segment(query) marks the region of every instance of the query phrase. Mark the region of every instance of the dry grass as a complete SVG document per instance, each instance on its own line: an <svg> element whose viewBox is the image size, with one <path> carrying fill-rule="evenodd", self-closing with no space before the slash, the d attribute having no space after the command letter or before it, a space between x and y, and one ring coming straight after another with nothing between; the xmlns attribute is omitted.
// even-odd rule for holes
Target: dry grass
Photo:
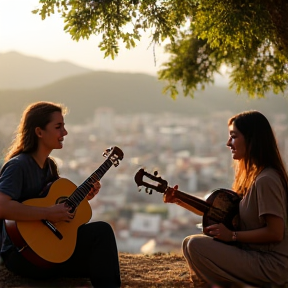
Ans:
<svg viewBox="0 0 288 288"><path fill-rule="evenodd" d="M157 253L153 255L142 255L120 254L120 260L122 279L122 288L142 288L147 287L152 288L166 288L170 287L185 288L192 287L189 277L188 267L182 255Z"/></svg>
<svg viewBox="0 0 288 288"><path fill-rule="evenodd" d="M151 255L120 253L120 264L122 283L121 288L188 288L192 288L193 286L189 279L189 274L188 267L183 256L179 254L170 254L158 253ZM67 288L71 287L86 288L91 287L87 279L61 279L46 281L37 281L25 278L14 276L1 265L0 272L0 288L33 287L51 287L49 288L60 287Z"/></svg>

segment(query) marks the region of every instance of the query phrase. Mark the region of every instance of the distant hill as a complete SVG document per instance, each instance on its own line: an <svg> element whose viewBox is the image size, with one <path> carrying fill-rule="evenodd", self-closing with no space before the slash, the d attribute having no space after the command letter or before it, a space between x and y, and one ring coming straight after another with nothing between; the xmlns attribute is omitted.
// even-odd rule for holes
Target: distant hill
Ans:
<svg viewBox="0 0 288 288"><path fill-rule="evenodd" d="M6 53L0 53L0 90L13 89L28 89L41 87L67 77L78 75L93 71L64 61L58 62L53 62L47 61L34 57L26 56L16 52L10 52Z"/></svg>
<svg viewBox="0 0 288 288"><path fill-rule="evenodd" d="M143 74L117 73L107 72L92 72L86 74L70 77L38 89L15 91L10 90L0 91L0 102L1 100L0 112L2 115L9 112L21 113L22 109L29 103L41 100L46 100L64 103L69 108L70 112L67 118L73 123L84 123L92 117L96 109L102 107L110 107L114 109L116 113L122 114L127 113L133 114L138 113L156 113L171 112L189 115L204 116L214 112L229 111L233 113L249 109L257 109L268 115L279 113L283 113L287 114L288 108L288 100L282 96L278 95L271 95L265 99L250 100L244 95L240 96L224 87L211 86L203 91L197 93L194 99L180 95L175 101L167 95L162 94L163 83L158 81L156 77Z"/></svg>

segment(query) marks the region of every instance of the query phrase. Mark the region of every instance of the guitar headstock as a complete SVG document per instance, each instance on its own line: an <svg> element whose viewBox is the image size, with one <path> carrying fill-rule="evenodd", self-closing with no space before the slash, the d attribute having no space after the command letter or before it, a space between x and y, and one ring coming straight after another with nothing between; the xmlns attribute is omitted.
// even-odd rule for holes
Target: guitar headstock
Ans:
<svg viewBox="0 0 288 288"><path fill-rule="evenodd" d="M124 156L124 154L122 150L116 146L112 147L110 147L105 150L102 155L110 160L116 168L119 164L119 160L122 160Z"/></svg>
<svg viewBox="0 0 288 288"><path fill-rule="evenodd" d="M159 176L157 171L154 172L154 175L151 174L147 172L142 168L135 174L134 179L136 183L139 188L139 193L141 190L141 186L142 186L146 187L146 192L150 194L152 194L152 190L154 190L158 192L163 193L165 192L168 186L168 182ZM153 185L153 184L143 181L143 178L144 176L152 180L153 181L158 183L157 185ZM150 189L150 192L147 190Z"/></svg>

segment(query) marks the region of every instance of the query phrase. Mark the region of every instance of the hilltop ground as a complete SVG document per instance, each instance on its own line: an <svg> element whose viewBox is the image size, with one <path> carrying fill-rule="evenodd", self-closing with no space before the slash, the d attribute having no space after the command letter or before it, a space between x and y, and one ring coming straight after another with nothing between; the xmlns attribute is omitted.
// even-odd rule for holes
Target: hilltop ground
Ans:
<svg viewBox="0 0 288 288"><path fill-rule="evenodd" d="M192 288L193 286L189 279L189 273L187 264L183 256L179 254L159 253L151 255L135 254L119 253L122 282L121 288ZM39 288L45 287L48 288L56 287L67 288L84 288L92 287L87 279L59 279L41 282L15 276L8 271L1 264L0 269L0 288L32 287Z"/></svg>

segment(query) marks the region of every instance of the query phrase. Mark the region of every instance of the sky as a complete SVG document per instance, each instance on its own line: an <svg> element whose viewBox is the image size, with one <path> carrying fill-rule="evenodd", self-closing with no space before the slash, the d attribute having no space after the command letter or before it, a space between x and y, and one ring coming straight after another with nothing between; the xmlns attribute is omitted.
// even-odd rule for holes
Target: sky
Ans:
<svg viewBox="0 0 288 288"><path fill-rule="evenodd" d="M138 42L136 49L127 50L124 46L120 48L119 56L113 60L109 57L104 59L104 53L97 47L101 37L93 36L86 40L82 40L76 41L72 40L70 35L63 30L64 25L63 20L58 13L42 20L40 16L31 13L32 10L39 7L39 0L0 0L0 53L11 51L17 51L25 55L34 56L53 61L66 60L73 63L96 70L104 70L134 72L142 72L154 75L160 67L160 63L168 59L168 55L164 55L163 51L164 45L156 47L156 65L155 67L153 49L151 45L149 48L149 39L147 35L143 41Z"/></svg>
<svg viewBox="0 0 288 288"><path fill-rule="evenodd" d="M149 45L150 41L148 35L143 36L140 42L137 43L137 47L127 50L124 46L120 47L120 51L117 57L113 61L110 57L104 58L104 52L97 48L102 36L92 36L87 40L82 39L78 41L72 40L70 34L63 31L64 23L59 14L55 14L42 21L40 16L30 12L40 6L38 0L0 0L0 53L15 51L28 56L33 56L50 61L66 61L95 70L101 70L117 72L145 73L152 75L157 75L157 71L161 68L161 64L168 60L169 56L163 52L164 44L155 47L155 60L154 55L153 47ZM217 76L216 81L220 83L227 83L224 78Z"/></svg>

